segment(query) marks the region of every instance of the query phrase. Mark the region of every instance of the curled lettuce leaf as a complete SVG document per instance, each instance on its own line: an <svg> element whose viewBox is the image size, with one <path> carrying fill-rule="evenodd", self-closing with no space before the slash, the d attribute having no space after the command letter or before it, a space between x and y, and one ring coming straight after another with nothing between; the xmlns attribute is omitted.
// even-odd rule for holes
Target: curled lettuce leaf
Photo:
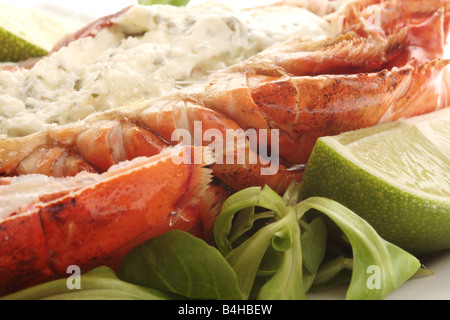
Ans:
<svg viewBox="0 0 450 320"><path fill-rule="evenodd" d="M69 289L67 283L68 279L60 279L34 286L0 298L0 300L148 300L177 300L181 297L173 294L141 286L130 284L119 279L113 270L107 267L99 267L80 276L81 289Z"/></svg>
<svg viewBox="0 0 450 320"><path fill-rule="evenodd" d="M306 299L306 293L314 283L326 255L327 231L322 215L334 222L346 236L351 246L353 257L344 261L352 261L352 274L346 297L349 300L381 300L386 298L389 293L395 290L414 275L420 267L419 260L407 252L381 238L375 230L364 220L349 209L330 199L317 197L298 202L301 185L293 182L283 198L269 188L250 188L236 193L224 204L222 212L215 225L215 237L217 246L236 273L244 298L273 299ZM271 266L278 266L271 272L262 272L261 267L268 259L272 259ZM251 232L256 222L261 219L266 220L264 224ZM258 278L260 274L264 274L263 285ZM307 213L313 210L314 214L307 217ZM255 293L255 284L259 287Z"/></svg>

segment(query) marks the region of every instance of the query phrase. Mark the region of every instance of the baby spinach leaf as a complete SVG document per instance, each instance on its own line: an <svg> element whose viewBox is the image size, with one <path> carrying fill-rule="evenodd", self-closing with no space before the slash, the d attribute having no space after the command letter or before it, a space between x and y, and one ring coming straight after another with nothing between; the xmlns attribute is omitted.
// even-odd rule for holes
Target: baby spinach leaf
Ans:
<svg viewBox="0 0 450 320"><path fill-rule="evenodd" d="M311 287L311 291L317 291L324 290L342 283L350 283L351 279L351 271L353 268L353 260L343 256L339 256L326 262L321 265L318 271Z"/></svg>
<svg viewBox="0 0 450 320"><path fill-rule="evenodd" d="M316 274L318 269L322 262L324 258L326 253L327 237L327 231L325 223L322 217L318 216L309 224L305 223L307 222L300 221L300 225L305 229L301 237L301 241L303 256L303 264L308 270L311 274Z"/></svg>
<svg viewBox="0 0 450 320"><path fill-rule="evenodd" d="M124 259L119 275L122 280L142 286L169 292L189 298L194 299L223 300L234 300L243 299L235 272L217 249L211 246L204 241L186 232L180 231L171 231L159 237L151 239L131 251Z"/></svg>
<svg viewBox="0 0 450 320"><path fill-rule="evenodd" d="M246 300L249 296L251 291L260 266L263 258L265 255L271 243L275 233L281 231L285 224L281 223L275 222L270 224L256 232L252 237L241 244L226 255L225 257L227 261L236 273L243 296Z"/></svg>
<svg viewBox="0 0 450 320"><path fill-rule="evenodd" d="M290 247L279 247L284 250L285 248L282 262L276 274L265 284L261 288L258 295L258 300L306 300L306 293L303 284L302 255L302 251L300 239L300 229L297 223L295 213L287 214L287 218L292 220L286 223L286 227L288 231L284 233L289 235L290 243Z"/></svg>
<svg viewBox="0 0 450 320"><path fill-rule="evenodd" d="M269 246L262 260L258 271L257 276L266 277L272 276L276 273L280 266L282 262L283 258L283 252L278 251L273 248L274 247Z"/></svg>
<svg viewBox="0 0 450 320"><path fill-rule="evenodd" d="M396 246L382 239L374 229L367 222L347 208L332 200L318 197L313 197L303 201L296 206L298 210L298 214L302 215L311 209L315 209L323 213L334 221L342 230L350 241L353 252L353 265L352 278L346 296L347 300L380 300L385 299L388 294L395 290L414 275L420 267L420 263L418 259ZM372 275L374 277L375 283L371 283Z"/></svg>
<svg viewBox="0 0 450 320"><path fill-rule="evenodd" d="M266 219L270 219L274 217L274 213L270 211L258 213L255 214L255 207L251 206L240 211L232 225L232 228L229 235L229 241L230 245L232 245L254 227L255 223L260 220Z"/></svg>
<svg viewBox="0 0 450 320"><path fill-rule="evenodd" d="M300 184L292 183L282 198L268 187L261 188L257 187L246 189L235 194L226 201L215 225L215 239L219 249L235 272L244 298L253 297L260 299L305 299L307 291L349 280L349 286L346 298L350 300L383 299L415 274L420 266L419 261L408 253L381 238L367 222L348 209L332 200L323 198L312 198L301 201L301 191ZM352 258L344 258L323 264L328 250L328 228L327 219L333 222L346 238L351 250ZM266 224L256 226L257 218L266 219ZM379 279L371 276L372 268L378 273ZM257 208L267 210L259 214Z"/></svg>
<svg viewBox="0 0 450 320"><path fill-rule="evenodd" d="M297 183L296 181L292 181L285 192L283 196L283 200L287 206L293 206L297 204L300 200L301 199L302 183Z"/></svg>
<svg viewBox="0 0 450 320"><path fill-rule="evenodd" d="M242 293L246 299L252 294L257 276L266 273L263 269L266 265L279 266L261 288L257 295L258 299L305 299L302 276L302 259L300 237L300 230L297 220L297 216L293 208L287 205L293 199L297 199L292 187L289 195L282 198L268 187L262 188L256 187L244 190L235 194L226 201L215 225L215 238L219 248L236 273ZM234 249L230 239L232 237L235 224L245 224L245 228L240 228L248 230L259 215L254 213L256 207L269 210L258 214L265 218L271 218L267 225L260 228L248 239ZM281 263L279 255L269 254L273 250L281 252ZM271 263L266 260L271 257L276 260Z"/></svg>
<svg viewBox="0 0 450 320"><path fill-rule="evenodd" d="M119 280L114 271L107 267L99 267L80 276L80 281L81 289L69 289L67 285L67 279L60 279L41 284L12 294L1 298L0 300L177 300L182 298L173 294L139 286Z"/></svg>
<svg viewBox="0 0 450 320"><path fill-rule="evenodd" d="M353 267L353 260L340 256L338 257L333 259L323 264L318 271L314 283L316 285L320 285L325 283L332 279L339 274L342 270L347 269L351 270Z"/></svg>
<svg viewBox="0 0 450 320"><path fill-rule="evenodd" d="M259 217L254 217L255 213L255 210L249 211L243 209L259 207L274 212L273 217L281 217L285 215L286 207L282 198L270 188L251 187L236 193L229 197L223 205L221 212L215 224L214 229L215 241L218 248L224 255L228 254L233 248L229 237L232 232L232 228L236 229L243 228L248 230L247 226L249 222L258 218ZM234 225L235 217L242 209L247 218L241 220L246 225L242 227L237 227ZM247 215L253 215L253 217Z"/></svg>

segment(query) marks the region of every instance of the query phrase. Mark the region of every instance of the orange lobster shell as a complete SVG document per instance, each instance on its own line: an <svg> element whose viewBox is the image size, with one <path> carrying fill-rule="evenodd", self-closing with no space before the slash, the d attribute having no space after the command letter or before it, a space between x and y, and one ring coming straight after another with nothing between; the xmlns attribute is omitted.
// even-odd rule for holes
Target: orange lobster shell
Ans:
<svg viewBox="0 0 450 320"><path fill-rule="evenodd" d="M174 155L182 157L202 150L189 147L178 149L171 149L151 158L139 158L113 167L102 175L82 173L71 180L72 186L48 193L42 193L34 203L26 203L1 221L0 228L0 295L64 276L69 265L78 265L84 273L99 265L106 265L118 271L122 259L131 249L148 239L175 229L188 231L204 239L211 239L213 223L228 193L224 189L210 184L212 176L210 169L205 168L205 164L176 163L172 160ZM0 193L20 182L13 178L1 180Z"/></svg>
<svg viewBox="0 0 450 320"><path fill-rule="evenodd" d="M229 192L257 185L268 185L282 194L292 180L301 181L303 168L318 138L430 112L450 106L448 63L442 57L449 24L450 0L423 1L409 0L354 0L338 11L329 10L329 17L337 22L342 32L337 38L305 43L295 38L272 47L248 60L212 75L202 91L143 102L125 109L109 111L70 125L47 129L25 137L0 139L0 175L9 177L0 179L0 193L18 183L17 176L37 174L70 180L73 185L53 193L42 194L36 201L19 208L0 221L0 295L51 279L64 276L68 265L79 265L85 271L100 265L108 265L117 270L124 255L137 244L175 228L192 232L202 238L210 239L214 220ZM250 148L247 140L243 147L246 156L256 154L257 163L222 164L218 163L176 164L172 158L173 152L197 152L204 149L199 145L174 148L178 142L170 138L177 129L193 131L195 121L201 121L204 130L215 129L224 134L228 130L250 129L280 132L279 148L280 166L277 174L264 177L260 173L264 160L258 152ZM55 50L80 37L94 36L97 29L112 26L112 16L96 22L61 41ZM375 12L381 13L380 28L373 29L367 23Z"/></svg>

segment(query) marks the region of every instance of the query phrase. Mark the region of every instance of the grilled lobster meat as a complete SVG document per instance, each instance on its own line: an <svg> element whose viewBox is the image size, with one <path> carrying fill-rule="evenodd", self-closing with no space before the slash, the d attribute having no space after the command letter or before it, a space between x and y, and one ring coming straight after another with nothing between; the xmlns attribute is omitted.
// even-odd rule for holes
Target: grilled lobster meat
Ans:
<svg viewBox="0 0 450 320"><path fill-rule="evenodd" d="M0 198L3 204L1 212L0 237L0 295L57 278L66 276L68 266L77 265L85 272L100 265L107 265L118 271L123 257L133 248L146 240L174 229L188 231L204 239L212 239L213 222L228 194L225 189L210 183L212 176L211 170L202 165L187 160L177 164L171 159L191 157L202 149L186 147L170 149L152 157L140 157L112 167L103 174L83 172L73 177L64 179L44 178L42 174L0 179Z"/></svg>
<svg viewBox="0 0 450 320"><path fill-rule="evenodd" d="M229 192L252 186L268 185L282 194L292 180L302 181L302 173L317 138L422 114L449 106L447 60L443 59L445 40L448 33L449 1L388 0L349 1L344 7L336 9L336 2L330 1L324 10L342 32L337 38L308 42L295 38L273 46L248 60L212 75L202 90L145 101L126 108L107 111L68 125L52 127L24 137L0 139L0 198L39 178L30 191L38 194L33 197L26 197L26 192L16 191L21 201L18 206L4 209L0 222L0 293L6 293L64 275L67 266L75 264L82 266L84 270L103 264L117 267L126 252L139 243L174 228L186 230L206 239L211 236L212 224ZM73 37L94 36L97 29L110 27L114 23L106 18L92 24ZM175 162L173 154L189 151L195 155L202 151L201 161ZM230 132L232 143L218 143L217 138ZM274 158L276 171L262 175L263 170L273 167ZM250 137L244 132L257 132L256 136ZM272 149L271 155L261 151ZM209 157L203 156L207 149Z"/></svg>

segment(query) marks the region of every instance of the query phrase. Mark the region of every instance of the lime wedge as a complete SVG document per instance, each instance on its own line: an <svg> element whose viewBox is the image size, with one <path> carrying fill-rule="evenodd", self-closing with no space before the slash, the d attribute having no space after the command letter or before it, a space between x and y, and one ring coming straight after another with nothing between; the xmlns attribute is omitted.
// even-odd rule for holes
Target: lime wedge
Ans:
<svg viewBox="0 0 450 320"><path fill-rule="evenodd" d="M417 255L435 252L450 248L450 107L437 112L393 123L346 133L332 137L325 137L318 140L305 171L303 189L303 197L320 196L327 197L337 201L357 213L374 227L382 237L410 252Z"/></svg>
<svg viewBox="0 0 450 320"><path fill-rule="evenodd" d="M0 62L18 62L33 57L38 57L46 55L51 50L55 43L68 33L73 32L79 28L79 24L69 19L64 19L46 12L34 9L26 9L22 7L6 4L0 4Z"/></svg>

